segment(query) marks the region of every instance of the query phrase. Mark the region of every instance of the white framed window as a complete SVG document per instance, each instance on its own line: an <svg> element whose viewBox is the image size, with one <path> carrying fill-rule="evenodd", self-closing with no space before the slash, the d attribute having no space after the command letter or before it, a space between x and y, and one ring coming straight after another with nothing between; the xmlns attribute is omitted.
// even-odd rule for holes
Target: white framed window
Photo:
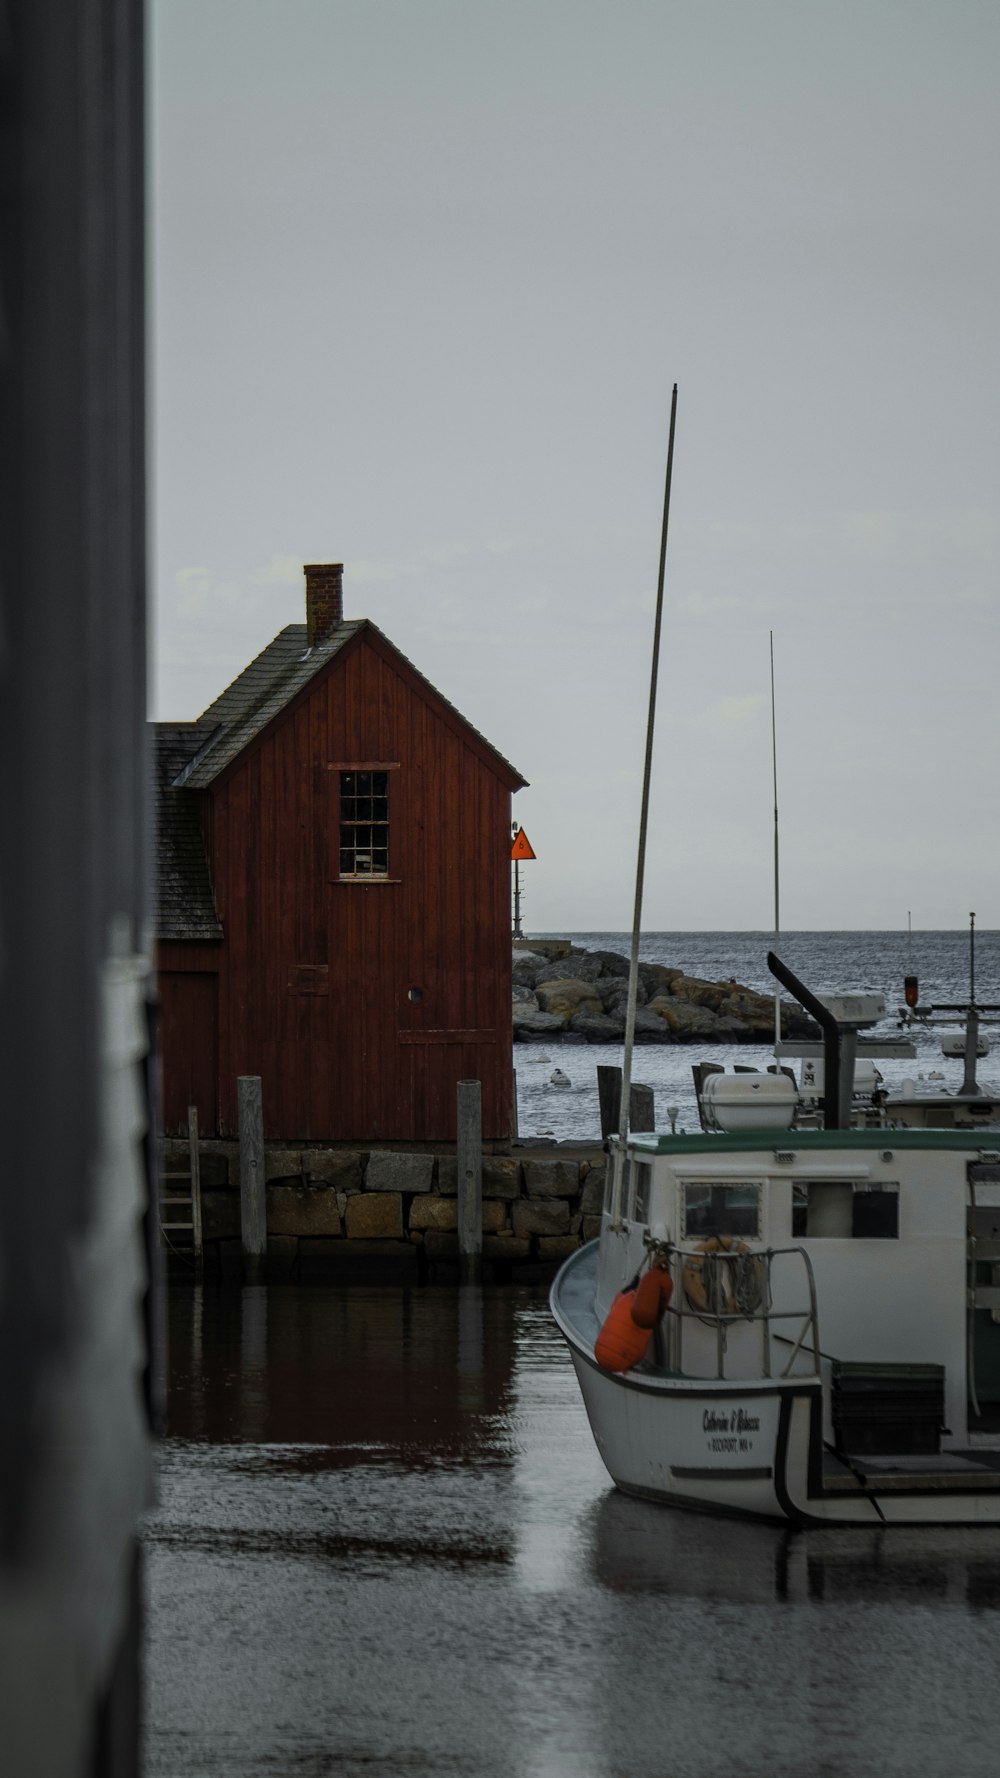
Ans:
<svg viewBox="0 0 1000 1778"><path fill-rule="evenodd" d="M698 1241L713 1236L727 1236L749 1239L761 1239L762 1182L741 1182L703 1181L681 1183L681 1215L682 1237L685 1241Z"/></svg>
<svg viewBox="0 0 1000 1778"><path fill-rule="evenodd" d="M387 876L389 868L389 772L376 769L342 769L339 774L339 873L341 877Z"/></svg>

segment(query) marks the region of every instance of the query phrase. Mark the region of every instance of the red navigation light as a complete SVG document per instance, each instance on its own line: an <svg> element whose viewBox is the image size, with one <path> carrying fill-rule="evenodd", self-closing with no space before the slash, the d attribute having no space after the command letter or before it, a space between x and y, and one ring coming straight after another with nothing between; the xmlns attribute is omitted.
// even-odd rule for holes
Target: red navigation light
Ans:
<svg viewBox="0 0 1000 1778"><path fill-rule="evenodd" d="M915 1009L918 1003L919 995L918 979L916 975L906 975L904 979L904 997L908 1007Z"/></svg>

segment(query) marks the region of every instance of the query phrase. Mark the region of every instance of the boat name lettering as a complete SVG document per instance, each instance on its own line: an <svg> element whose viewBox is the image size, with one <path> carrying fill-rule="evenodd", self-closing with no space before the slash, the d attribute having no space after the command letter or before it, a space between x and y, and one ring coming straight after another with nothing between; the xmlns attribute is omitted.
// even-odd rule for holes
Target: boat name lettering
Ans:
<svg viewBox="0 0 1000 1778"><path fill-rule="evenodd" d="M738 1407L730 1413L718 1413L714 1409L706 1408L703 1413L703 1431L708 1432L744 1434L760 1431L760 1421L759 1416L748 1414L742 1407Z"/></svg>

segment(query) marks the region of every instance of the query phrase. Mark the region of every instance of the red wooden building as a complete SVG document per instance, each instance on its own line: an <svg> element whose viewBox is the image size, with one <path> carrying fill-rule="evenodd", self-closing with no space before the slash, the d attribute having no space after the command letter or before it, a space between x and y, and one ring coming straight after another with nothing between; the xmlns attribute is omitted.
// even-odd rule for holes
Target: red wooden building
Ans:
<svg viewBox="0 0 1000 1778"><path fill-rule="evenodd" d="M454 1138L456 1081L482 1081L484 1137L506 1139L513 1129L509 883L511 793L526 782L369 621L343 621L341 565L306 566L307 624L286 627L194 724L156 724L158 816L158 967L162 1014L163 1122L168 1133L184 1128L188 1103L197 1104L202 1131L235 1135L237 1076L261 1075L267 1137L356 1141Z"/></svg>

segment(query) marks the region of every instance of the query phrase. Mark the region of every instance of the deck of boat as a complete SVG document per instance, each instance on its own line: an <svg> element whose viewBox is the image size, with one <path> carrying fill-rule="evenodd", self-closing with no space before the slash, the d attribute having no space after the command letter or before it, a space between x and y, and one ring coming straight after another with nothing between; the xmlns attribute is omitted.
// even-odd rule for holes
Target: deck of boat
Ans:
<svg viewBox="0 0 1000 1778"><path fill-rule="evenodd" d="M980 1491L1000 1488L1000 1451L957 1449L936 1454L839 1456L831 1451L825 1451L823 1457L823 1491L853 1492L859 1488L879 1492L937 1489L944 1491Z"/></svg>
<svg viewBox="0 0 1000 1778"><path fill-rule="evenodd" d="M563 1317L571 1325L581 1344L592 1354L600 1328L594 1305L598 1250L598 1241L592 1241L575 1255L570 1263L562 1268L553 1286L552 1299L554 1304L557 1299Z"/></svg>

